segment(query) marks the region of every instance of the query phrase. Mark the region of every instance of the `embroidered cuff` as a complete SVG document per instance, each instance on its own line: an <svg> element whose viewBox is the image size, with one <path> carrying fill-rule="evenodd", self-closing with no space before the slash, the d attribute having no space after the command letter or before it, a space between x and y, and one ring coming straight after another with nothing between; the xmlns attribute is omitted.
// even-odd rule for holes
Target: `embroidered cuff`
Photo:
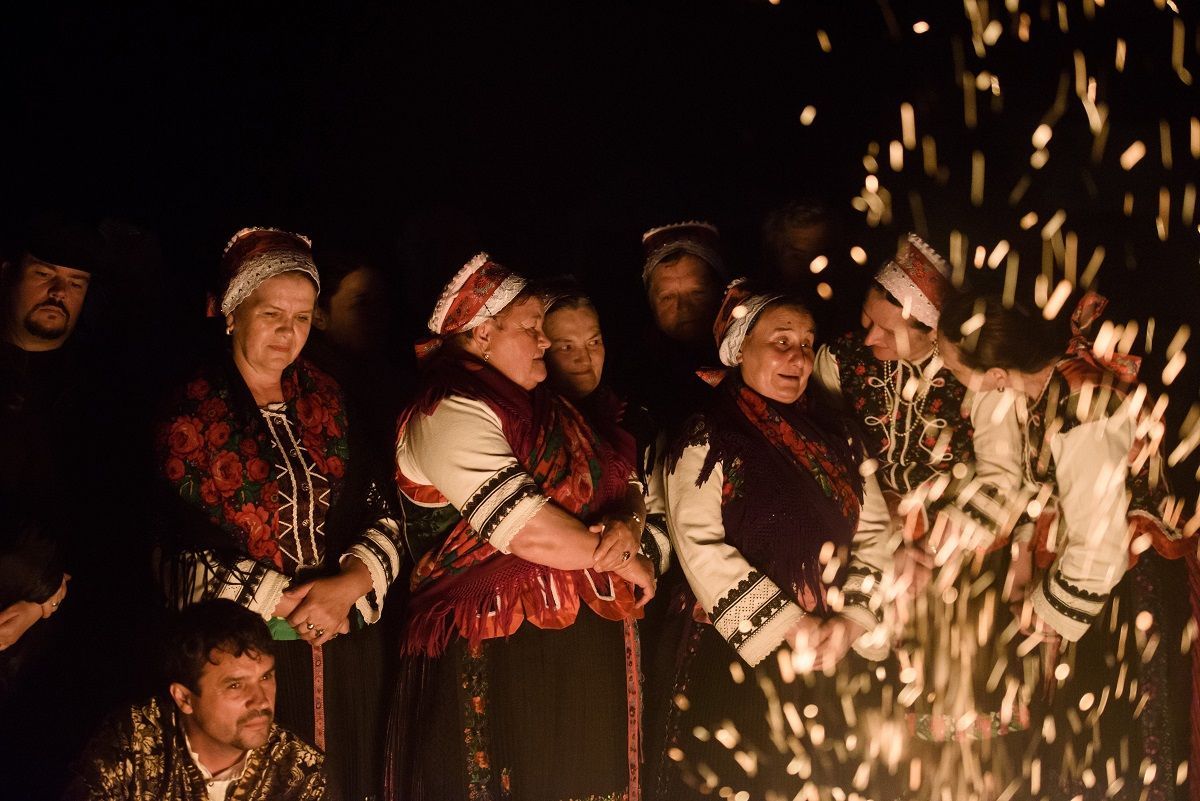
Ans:
<svg viewBox="0 0 1200 801"><path fill-rule="evenodd" d="M1068 641L1078 641L1088 629L1103 608L1107 596L1086 591L1073 585L1064 579L1060 571L1053 568L1044 574L1042 581L1035 588L1031 599L1036 613Z"/></svg>
<svg viewBox="0 0 1200 801"><path fill-rule="evenodd" d="M1000 537L1006 535L1015 522L1014 517L999 489L993 485L972 481L948 503L942 505L938 511L946 515L966 537L964 548L988 548Z"/></svg>
<svg viewBox="0 0 1200 801"><path fill-rule="evenodd" d="M882 572L861 561L852 560L842 587L842 594L845 609L857 608L870 615L872 622L870 628L882 620L881 600L879 595L882 579Z"/></svg>
<svg viewBox="0 0 1200 801"><path fill-rule="evenodd" d="M665 515L661 514L650 514L647 518L642 537L641 553L645 556L654 564L657 576L661 576L666 572L670 565L671 550Z"/></svg>
<svg viewBox="0 0 1200 801"><path fill-rule="evenodd" d="M882 572L861 561L852 561L842 588L843 608L839 614L863 627L864 631L853 645L854 649L865 658L877 661L883 659L891 649L886 632L882 624L882 596L880 592L882 580Z"/></svg>
<svg viewBox="0 0 1200 801"><path fill-rule="evenodd" d="M393 520L382 519L340 558L339 563L343 565L349 557L356 557L366 565L372 579L372 591L356 600L355 605L366 623L373 624L380 618L388 588L399 571L400 556L392 538L381 532L386 531L394 537L398 535L398 528Z"/></svg>
<svg viewBox="0 0 1200 801"><path fill-rule="evenodd" d="M274 615L274 611L280 600L284 591L290 585L290 579L282 573L264 568L262 579L253 590L251 597L246 601L243 590L248 588L232 586L235 594L243 597L234 599L246 606L251 610L261 615L263 619L269 621ZM227 597L223 591L219 597Z"/></svg>
<svg viewBox="0 0 1200 801"><path fill-rule="evenodd" d="M787 632L804 614L800 607L786 597L774 582L756 571L752 571L720 599L710 614L714 627L752 668L784 644Z"/></svg>
<svg viewBox="0 0 1200 801"><path fill-rule="evenodd" d="M508 513L500 527L495 530L489 540L490 544L498 550L504 553L510 553L509 546L517 534L548 501L547 497L538 494L522 498L516 506Z"/></svg>
<svg viewBox="0 0 1200 801"><path fill-rule="evenodd" d="M463 505L461 513L478 535L506 554L510 541L548 499L541 493L531 477L516 463L498 472L477 489Z"/></svg>

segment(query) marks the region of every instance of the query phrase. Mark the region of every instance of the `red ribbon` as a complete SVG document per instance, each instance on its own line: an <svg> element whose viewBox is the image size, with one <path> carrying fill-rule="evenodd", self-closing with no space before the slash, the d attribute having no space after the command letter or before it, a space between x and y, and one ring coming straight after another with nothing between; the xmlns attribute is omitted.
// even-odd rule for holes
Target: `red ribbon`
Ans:
<svg viewBox="0 0 1200 801"><path fill-rule="evenodd" d="M1123 383L1131 384L1136 382L1141 363L1140 357L1122 353L1115 353L1106 358L1101 358L1094 352L1093 341L1087 335L1089 329L1099 318L1108 304L1108 300L1096 292L1088 291L1083 295L1072 314L1071 321L1072 337L1068 344L1067 351L1069 355L1082 360L1095 368L1112 373Z"/></svg>

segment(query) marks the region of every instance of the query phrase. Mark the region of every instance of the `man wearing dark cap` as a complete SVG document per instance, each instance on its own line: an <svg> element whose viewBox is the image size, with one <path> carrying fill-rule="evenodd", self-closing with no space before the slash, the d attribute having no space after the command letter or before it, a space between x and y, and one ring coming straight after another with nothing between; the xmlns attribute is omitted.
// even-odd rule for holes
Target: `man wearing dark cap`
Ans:
<svg viewBox="0 0 1200 801"><path fill-rule="evenodd" d="M69 343L84 309L89 286L105 261L105 243L97 229L44 218L31 228L18 251L0 265L0 492L22 495L45 493L48 486L61 485L61 467L71 461L67 453L74 447L72 429L79 424L85 393L83 387L87 359Z"/></svg>
<svg viewBox="0 0 1200 801"><path fill-rule="evenodd" d="M5 264L6 303L5 318L5 339L11 344L30 353L57 349L67 341L78 320L103 243L97 232L92 243L86 232L64 232L64 237L72 237L74 241L64 241L61 245L46 239L31 242L16 264Z"/></svg>
<svg viewBox="0 0 1200 801"><path fill-rule="evenodd" d="M29 627L38 629L23 658L30 663L19 688L6 698L0 718L23 721L21 727L0 726L0 775L9 778L0 797L38 798L54 796L79 730L89 728L111 699L131 690L140 677L123 656L135 635L129 622L146 592L137 581L147 560L132 555L138 517L129 499L122 503L119 516L107 482L130 481L116 457L134 453L126 427L115 423L112 398L127 396L131 388L111 372L121 352L96 348L77 326L108 261L106 240L96 228L45 217L29 228L0 263L0 504L20 501L40 530L48 532L66 570L72 574L71 597L53 619L34 627L36 607L24 604L21 619L11 620L2 639L12 642ZM87 663L89 682L76 682L71 668ZM0 527L1 546L12 547L12 527ZM143 633L152 626L144 613L136 619ZM71 719L77 724L63 731L61 720Z"/></svg>

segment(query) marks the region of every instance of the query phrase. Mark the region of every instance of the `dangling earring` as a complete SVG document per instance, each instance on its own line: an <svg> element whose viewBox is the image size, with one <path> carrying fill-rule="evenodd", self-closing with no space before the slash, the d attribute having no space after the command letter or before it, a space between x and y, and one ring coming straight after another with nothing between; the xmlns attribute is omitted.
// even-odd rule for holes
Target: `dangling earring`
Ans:
<svg viewBox="0 0 1200 801"><path fill-rule="evenodd" d="M229 336L231 335L233 330L233 326L231 325L227 325L225 330L225 334Z"/></svg>
<svg viewBox="0 0 1200 801"><path fill-rule="evenodd" d="M482 357L485 362L488 362L490 359L490 353L486 351L482 352Z"/></svg>

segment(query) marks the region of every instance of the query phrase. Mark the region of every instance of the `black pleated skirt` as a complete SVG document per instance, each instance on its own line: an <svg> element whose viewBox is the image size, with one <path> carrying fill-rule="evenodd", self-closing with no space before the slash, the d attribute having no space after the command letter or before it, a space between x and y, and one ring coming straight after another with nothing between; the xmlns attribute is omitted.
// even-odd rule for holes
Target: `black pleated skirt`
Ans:
<svg viewBox="0 0 1200 801"><path fill-rule="evenodd" d="M674 674L668 685L651 688L646 697L653 707L646 716L653 722L648 737L647 797L656 801L686 801L690 799L738 798L753 801L791 801L811 781L827 799L833 787L844 788L845 798L854 791L856 778L866 778L867 798L899 798L897 779L886 768L884 759L864 754L880 734L883 677L894 674L894 665L870 663L850 652L833 675L797 675L781 666L778 652L751 669L711 625L691 620L692 596L687 592L685 598L674 601L657 658L656 676L666 676L665 661L674 662ZM871 772L858 777L859 765L868 763Z"/></svg>
<svg viewBox="0 0 1200 801"><path fill-rule="evenodd" d="M374 625L347 635L337 637L321 649L323 732L326 771L329 779L330 798L334 801L372 801L379 797L386 718L385 661L383 629ZM276 722L311 744L319 745L315 698L313 648L303 640L275 642L277 681Z"/></svg>
<svg viewBox="0 0 1200 801"><path fill-rule="evenodd" d="M561 630L542 630L526 622L508 639L487 640L474 650L459 638L438 658L410 657L402 660L389 726L385 798L396 801L605 801L625 798L631 781L629 751L631 737L630 695L627 685L627 624L604 620L582 604L575 624ZM636 670L636 647L630 657Z"/></svg>
<svg viewBox="0 0 1200 801"><path fill-rule="evenodd" d="M1079 642L1068 647L1061 660L1070 668L1070 676L1056 687L1041 713L1053 719L1052 740L1041 735L1048 730L1043 722L1032 746L1042 761L1047 795L1055 801L1080 798L1090 801L1100 799L1170 801L1186 798L1186 784L1177 784L1179 766L1188 756L1188 716L1190 696L1190 658L1181 649L1181 638L1190 613L1184 564L1147 551L1120 581L1097 620Z"/></svg>

